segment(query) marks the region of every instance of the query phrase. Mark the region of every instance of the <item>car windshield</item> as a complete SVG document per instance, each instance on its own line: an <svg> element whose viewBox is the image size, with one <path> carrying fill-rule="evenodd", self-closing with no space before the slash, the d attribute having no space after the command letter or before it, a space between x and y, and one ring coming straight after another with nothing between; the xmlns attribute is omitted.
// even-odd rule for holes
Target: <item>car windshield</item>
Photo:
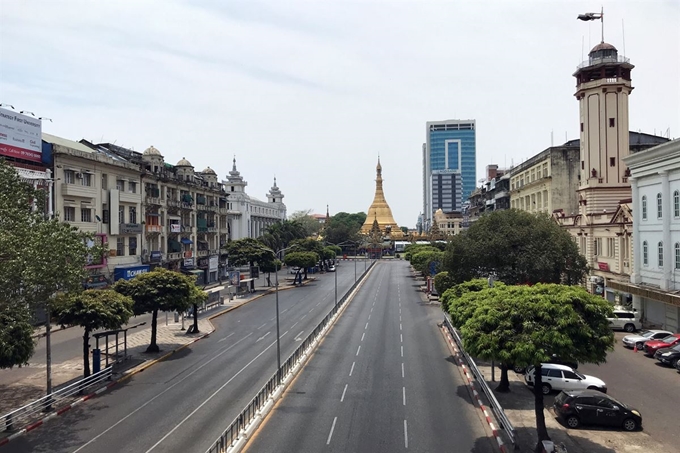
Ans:
<svg viewBox="0 0 680 453"><path fill-rule="evenodd" d="M680 344L676 345L671 348L670 347L671 351L673 351L680 352Z"/></svg>
<svg viewBox="0 0 680 453"><path fill-rule="evenodd" d="M586 378L586 376L580 373L575 370L572 371L582 380L585 380Z"/></svg>
<svg viewBox="0 0 680 453"><path fill-rule="evenodd" d="M674 342L679 338L671 334L671 336L666 337L662 340L661 341L665 343L670 344Z"/></svg>
<svg viewBox="0 0 680 453"><path fill-rule="evenodd" d="M653 331L648 330L640 333L640 336L647 338L651 337L654 333Z"/></svg>
<svg viewBox="0 0 680 453"><path fill-rule="evenodd" d="M608 395L607 394L607 398L614 404L624 408L628 408L626 407L628 406L623 403Z"/></svg>

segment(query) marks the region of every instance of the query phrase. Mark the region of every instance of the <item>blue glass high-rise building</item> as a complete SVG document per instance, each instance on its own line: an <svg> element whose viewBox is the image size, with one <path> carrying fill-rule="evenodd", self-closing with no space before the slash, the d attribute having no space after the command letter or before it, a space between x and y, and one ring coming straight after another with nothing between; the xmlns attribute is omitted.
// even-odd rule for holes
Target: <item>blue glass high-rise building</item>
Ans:
<svg viewBox="0 0 680 453"><path fill-rule="evenodd" d="M426 122L426 142L423 147L423 164L424 182L423 205L424 221L426 228L430 227L433 214L438 208L459 211L476 186L476 120L447 120ZM452 173L460 176L456 178L442 178L441 174ZM438 196L433 198L433 192Z"/></svg>

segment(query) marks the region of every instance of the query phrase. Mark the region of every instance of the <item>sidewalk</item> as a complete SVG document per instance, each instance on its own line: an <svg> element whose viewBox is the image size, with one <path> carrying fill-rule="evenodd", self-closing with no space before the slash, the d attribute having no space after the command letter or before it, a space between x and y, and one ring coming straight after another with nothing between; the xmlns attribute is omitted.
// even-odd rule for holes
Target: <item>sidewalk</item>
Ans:
<svg viewBox="0 0 680 453"><path fill-rule="evenodd" d="M113 382L131 375L148 367L205 336L213 332L214 328L210 320L275 291L275 287L256 286L255 292L246 294L230 300L226 290L220 292L225 297L224 304L203 312L199 312L199 333L187 335L186 330L181 330L182 322L174 322L174 317L170 316L167 326L164 315L158 314L157 343L161 351L157 353L146 353L145 351L149 344L151 334L150 323L142 329L131 330L127 336L127 354L128 358L114 367ZM17 381L7 385L0 384L0 416L25 405L45 395L46 391L46 366L34 367L37 371ZM52 366L52 384L54 390L81 379L83 374L83 361L82 355ZM279 291L295 288L284 281L279 281ZM187 318L184 322L185 329L193 324L193 318ZM316 279L311 277L302 284L307 284ZM105 367L105 360L102 356L101 367ZM261 278L261 283L266 284L266 279ZM90 343L94 347L94 338ZM0 432L0 439L5 435ZM112 340L109 345L116 344ZM105 349L100 343L100 349Z"/></svg>

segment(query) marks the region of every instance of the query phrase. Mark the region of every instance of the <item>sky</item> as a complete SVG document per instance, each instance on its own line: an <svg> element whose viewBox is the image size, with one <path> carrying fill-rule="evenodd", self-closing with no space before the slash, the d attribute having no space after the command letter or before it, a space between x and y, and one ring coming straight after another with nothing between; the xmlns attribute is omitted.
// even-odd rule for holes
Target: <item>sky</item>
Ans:
<svg viewBox="0 0 680 453"><path fill-rule="evenodd" d="M577 14L604 11L604 38L635 64L630 109L630 129L674 138L680 136L680 4L679 0L592 2L564 1L478 1L216 0L134 0L104 1L0 0L0 102L53 120L43 122L43 131L69 139L113 143L139 151L155 145L172 165L185 156L199 172L209 165L225 180L235 156L240 174L248 181L247 194L263 200L276 177L289 213L302 210L314 213L366 212L374 197L377 156L382 162L385 195L398 225L414 227L422 207L422 148L427 120L476 119L477 128L477 179L483 178L487 164L516 165L547 148L578 137L579 124L573 71L601 39L601 23L577 21Z"/></svg>

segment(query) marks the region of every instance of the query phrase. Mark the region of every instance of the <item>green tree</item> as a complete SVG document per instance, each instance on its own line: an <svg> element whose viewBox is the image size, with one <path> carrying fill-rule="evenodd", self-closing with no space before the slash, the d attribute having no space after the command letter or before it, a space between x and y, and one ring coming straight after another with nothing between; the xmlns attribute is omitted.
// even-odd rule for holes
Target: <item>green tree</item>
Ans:
<svg viewBox="0 0 680 453"><path fill-rule="evenodd" d="M438 250L421 250L411 256L410 261L415 270L425 275L430 275L430 267L432 263L435 263L435 272L437 272L441 266L441 262L445 253Z"/></svg>
<svg viewBox="0 0 680 453"><path fill-rule="evenodd" d="M447 249L443 267L457 283L495 273L498 279L508 284L560 283L569 284L580 284L588 273L587 263L569 233L560 227L548 216L544 214L535 215L527 212L511 209L491 213L480 218L467 230L453 238Z"/></svg>
<svg viewBox="0 0 680 453"><path fill-rule="evenodd" d="M404 249L404 259L410 262L413 255L419 252L424 251L441 251L440 248L428 243L429 244L408 244Z"/></svg>
<svg viewBox="0 0 680 453"><path fill-rule="evenodd" d="M194 284L191 290L189 300L193 310L193 322L192 326L188 329L187 333L198 333L200 332L198 324L198 305L202 304L208 300L208 294L196 285Z"/></svg>
<svg viewBox="0 0 680 453"><path fill-rule="evenodd" d="M544 386L541 377L541 363L547 362L554 353L563 358L583 363L603 363L606 359L607 352L613 350L614 336L607 320L612 314L612 307L606 300L590 294L581 287L552 284L539 284L532 286L496 286L475 292L469 292L452 301L449 306L453 318L457 320L466 351L476 357L523 365L535 365L535 382L534 387L535 409L538 437L537 452L541 451L541 441L550 439L545 425L543 396Z"/></svg>
<svg viewBox="0 0 680 453"><path fill-rule="evenodd" d="M196 286L194 277L187 276L175 271L171 271L161 268L157 268L150 272L140 274L131 280L118 280L113 287L116 291L132 298L134 302L133 310L136 315L147 313L152 313L151 338L150 344L146 351L152 353L160 351L157 342L157 319L158 311L184 311L192 304L193 290Z"/></svg>
<svg viewBox="0 0 680 453"><path fill-rule="evenodd" d="M306 232L301 222L285 220L284 221L275 223L267 228L265 233L257 239L260 242L274 251L286 248L292 240L306 238L307 236Z"/></svg>
<svg viewBox="0 0 680 453"><path fill-rule="evenodd" d="M302 211L296 211L292 213L289 217L289 221L296 222L300 225L304 232L304 237L316 236L320 231L322 227L318 220L310 215L312 211L310 210L306 210Z"/></svg>
<svg viewBox="0 0 680 453"><path fill-rule="evenodd" d="M282 266L282 261L278 259L275 259L271 261L267 261L259 265L261 272L267 272L267 285L272 287L271 278L271 272L277 272Z"/></svg>
<svg viewBox="0 0 680 453"><path fill-rule="evenodd" d="M79 326L83 328L83 355L84 377L90 376L89 347L90 335L92 331L99 329L120 329L122 325L127 323L129 319L133 314L133 299L109 289L101 290L88 290L78 293L61 294L55 300L53 311L57 323L63 326Z"/></svg>
<svg viewBox="0 0 680 453"><path fill-rule="evenodd" d="M329 224L325 226L324 235L325 240L331 243L338 244L348 242L355 242L359 240L359 232L366 219L366 214L362 212L352 214L344 212L340 212L330 218Z"/></svg>
<svg viewBox="0 0 680 453"><path fill-rule="evenodd" d="M49 303L58 292L80 291L87 274L84 267L88 253L86 241L91 237L56 219L50 219L45 215L46 197L45 191L37 189L21 180L15 170L0 159L0 314L3 323L0 327L0 335L8 340L0 346L0 367L4 368L26 363L34 351L34 345L27 324L31 322L31 310L42 306L49 313L51 307Z"/></svg>
<svg viewBox="0 0 680 453"><path fill-rule="evenodd" d="M435 275L434 280L434 285L436 290L440 297L450 288L455 284L449 277L448 272L444 271L445 272L440 272Z"/></svg>
<svg viewBox="0 0 680 453"><path fill-rule="evenodd" d="M316 265L319 260L319 255L315 252L302 251L298 252L292 252L285 255L284 261L287 266L300 267L295 277L296 282L299 276L300 279L300 283L302 283L301 273L304 272L304 279L307 280L307 269Z"/></svg>
<svg viewBox="0 0 680 453"><path fill-rule="evenodd" d="M248 265L252 267L257 263L259 264L274 260L274 252L270 249L260 242L252 238L244 238L238 240L232 241L227 244L227 250L230 265L237 266ZM251 290L254 290L254 281L251 281Z"/></svg>

